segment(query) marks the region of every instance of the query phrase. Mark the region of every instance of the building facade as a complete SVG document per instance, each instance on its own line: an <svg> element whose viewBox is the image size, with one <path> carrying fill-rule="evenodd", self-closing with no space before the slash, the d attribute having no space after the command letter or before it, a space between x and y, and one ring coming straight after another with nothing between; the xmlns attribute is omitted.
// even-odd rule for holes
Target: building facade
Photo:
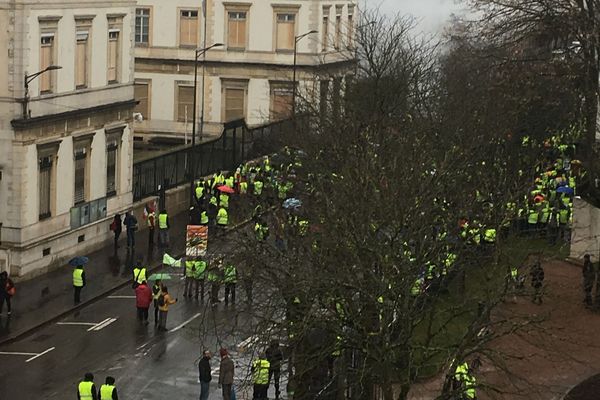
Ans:
<svg viewBox="0 0 600 400"><path fill-rule="evenodd" d="M119 0L100 2L89 0L47 0L36 2L20 0L0 0L0 54L6 55L0 64L0 240L0 270L9 269L14 276L33 275L44 271L50 266L63 263L75 254L84 254L110 236L109 223L113 215L132 205L131 179L133 143L132 120L135 103L134 96L133 54L135 1ZM30 80L27 92L24 85ZM31 76L45 70L40 76Z"/></svg>
<svg viewBox="0 0 600 400"><path fill-rule="evenodd" d="M311 86L316 72L324 68L348 68L352 63L352 43L358 11L354 1L316 0L259 1L187 0L139 0L136 10L135 35L135 97L139 102L136 111L142 114L144 121L136 126L136 139L152 140L158 137L188 138L192 129L194 90L194 62L195 50L222 43L200 57L197 92L197 122L204 108L204 135L220 134L222 123L244 117L250 126L289 116L291 110L293 81L294 45L299 36L314 31L297 42L297 90Z"/></svg>

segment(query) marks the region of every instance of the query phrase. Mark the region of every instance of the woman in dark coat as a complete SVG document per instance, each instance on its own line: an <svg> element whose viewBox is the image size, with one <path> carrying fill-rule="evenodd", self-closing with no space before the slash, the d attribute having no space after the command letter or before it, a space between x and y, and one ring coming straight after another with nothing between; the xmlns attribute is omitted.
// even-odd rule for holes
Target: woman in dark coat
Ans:
<svg viewBox="0 0 600 400"><path fill-rule="evenodd" d="M118 240L120 235L122 231L122 222L120 214L116 213L114 217L113 221L111 225L111 229L113 230L114 236L114 244L116 250L118 247Z"/></svg>

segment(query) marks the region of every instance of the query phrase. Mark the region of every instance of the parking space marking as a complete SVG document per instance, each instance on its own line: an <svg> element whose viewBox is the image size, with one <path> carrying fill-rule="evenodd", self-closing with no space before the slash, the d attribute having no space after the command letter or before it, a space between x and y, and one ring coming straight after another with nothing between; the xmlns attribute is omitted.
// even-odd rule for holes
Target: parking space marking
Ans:
<svg viewBox="0 0 600 400"><path fill-rule="evenodd" d="M13 355L24 356L28 356L31 358L28 358L25 362L27 363L36 359L37 358L42 356L46 354L55 349L55 347L52 347L40 353L20 352L0 352L0 355Z"/></svg>
<svg viewBox="0 0 600 400"><path fill-rule="evenodd" d="M112 299L134 299L137 297L134 295L112 295L107 297L107 298Z"/></svg>
<svg viewBox="0 0 600 400"><path fill-rule="evenodd" d="M55 324L60 325L76 325L89 326L93 326L97 325L97 323L79 322L58 322Z"/></svg>
<svg viewBox="0 0 600 400"><path fill-rule="evenodd" d="M170 332L174 332L179 330L186 326L189 323L203 314L199 313L195 314L195 315L184 322L176 327L170 330Z"/></svg>
<svg viewBox="0 0 600 400"><path fill-rule="evenodd" d="M72 321L60 322L55 323L58 325L63 325L84 326L89 326L89 330L88 328L87 331L98 331L102 329L111 324L118 319L109 317L104 320L100 322L76 322Z"/></svg>

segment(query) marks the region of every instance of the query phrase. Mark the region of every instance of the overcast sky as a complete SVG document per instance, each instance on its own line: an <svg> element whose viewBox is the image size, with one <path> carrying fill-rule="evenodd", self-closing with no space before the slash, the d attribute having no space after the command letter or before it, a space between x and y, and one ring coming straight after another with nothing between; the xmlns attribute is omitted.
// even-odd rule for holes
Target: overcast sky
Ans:
<svg viewBox="0 0 600 400"><path fill-rule="evenodd" d="M462 9L464 9L464 5L457 5L455 0L367 0L368 5L374 5L381 4L381 9L387 13L396 13L400 12L404 14L410 14L414 16L418 19L419 23L418 29L428 33L436 33L446 23L451 13L460 14Z"/></svg>

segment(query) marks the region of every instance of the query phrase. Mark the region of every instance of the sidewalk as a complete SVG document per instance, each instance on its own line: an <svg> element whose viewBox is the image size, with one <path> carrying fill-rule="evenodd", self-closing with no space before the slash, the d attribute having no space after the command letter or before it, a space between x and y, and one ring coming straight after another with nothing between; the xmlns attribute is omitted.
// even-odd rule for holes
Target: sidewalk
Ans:
<svg viewBox="0 0 600 400"><path fill-rule="evenodd" d="M148 249L148 230L136 232L136 248L132 251L127 251L124 230L119 241L120 248L115 252L112 239L101 250L88 254L80 254L89 257L89 262L85 267L87 284L82 291L82 303L74 307L73 298L72 275L73 267L67 265L44 275L17 284L17 293L12 299L12 315L8 318L5 307L0 318L0 344L13 340L45 324L53 321L70 311L79 308L112 291L131 283L133 264L140 255L150 270L161 265L163 251L155 245L153 249ZM171 218L170 239L171 247L165 251L172 255L181 255L184 251L186 225L188 221L188 212L183 212ZM155 243L159 240L155 231ZM140 224L146 223L140 220Z"/></svg>

